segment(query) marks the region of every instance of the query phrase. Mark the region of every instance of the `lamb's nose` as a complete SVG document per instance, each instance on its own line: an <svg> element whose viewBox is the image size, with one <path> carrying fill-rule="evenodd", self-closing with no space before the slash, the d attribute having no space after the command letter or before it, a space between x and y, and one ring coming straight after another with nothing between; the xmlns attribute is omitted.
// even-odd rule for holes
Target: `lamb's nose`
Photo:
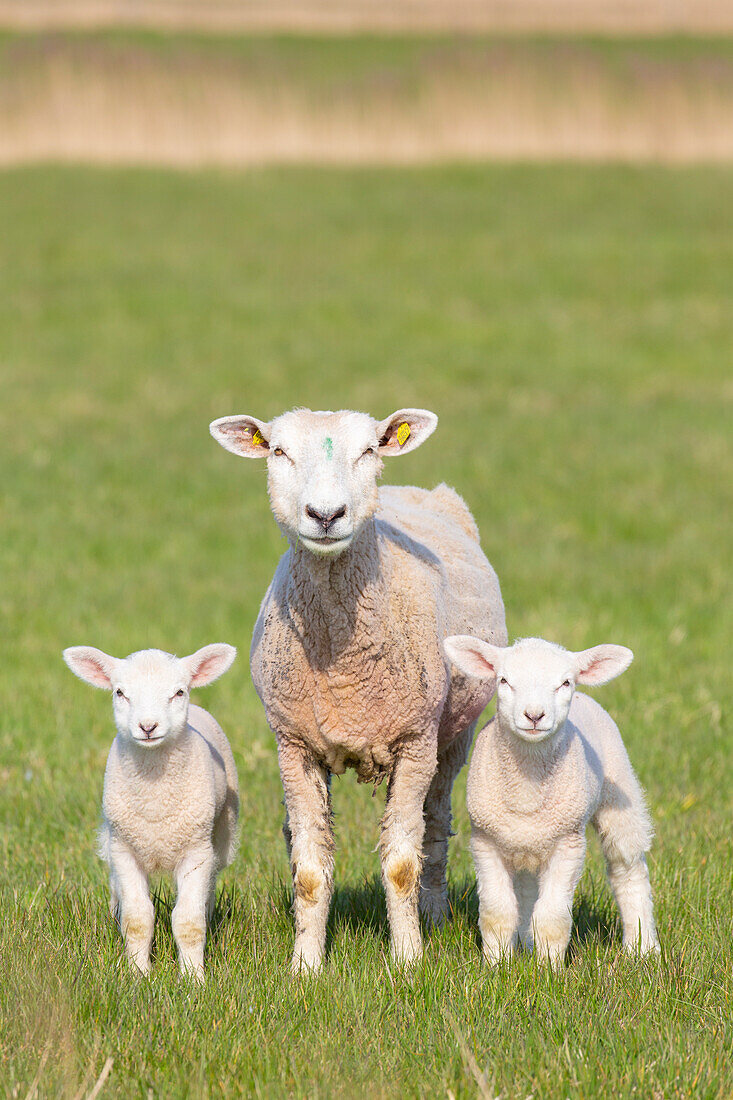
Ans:
<svg viewBox="0 0 733 1100"><path fill-rule="evenodd" d="M527 711L525 711L524 714L527 719L536 727L539 721L543 718L545 713L544 711L537 714L531 714Z"/></svg>
<svg viewBox="0 0 733 1100"><path fill-rule="evenodd" d="M325 532L328 532L329 527L338 519L343 517L346 513L346 505L331 513L321 513L310 505L306 505L305 510L306 514L311 518L317 521L323 528Z"/></svg>
<svg viewBox="0 0 733 1100"><path fill-rule="evenodd" d="M147 725L146 726L143 722L139 723L139 727L145 735L149 737L157 728L158 724L157 722Z"/></svg>

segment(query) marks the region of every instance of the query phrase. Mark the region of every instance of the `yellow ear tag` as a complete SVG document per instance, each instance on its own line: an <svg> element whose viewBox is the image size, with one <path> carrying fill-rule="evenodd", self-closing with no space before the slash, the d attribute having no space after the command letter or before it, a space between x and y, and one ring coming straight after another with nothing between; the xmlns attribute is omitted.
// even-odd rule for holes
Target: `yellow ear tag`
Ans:
<svg viewBox="0 0 733 1100"><path fill-rule="evenodd" d="M411 432L409 425L405 422L403 422L398 429L396 433L396 437L399 445L402 447L410 436Z"/></svg>
<svg viewBox="0 0 733 1100"><path fill-rule="evenodd" d="M257 446L265 447L266 445L264 438L258 429L255 430L252 436L252 443Z"/></svg>

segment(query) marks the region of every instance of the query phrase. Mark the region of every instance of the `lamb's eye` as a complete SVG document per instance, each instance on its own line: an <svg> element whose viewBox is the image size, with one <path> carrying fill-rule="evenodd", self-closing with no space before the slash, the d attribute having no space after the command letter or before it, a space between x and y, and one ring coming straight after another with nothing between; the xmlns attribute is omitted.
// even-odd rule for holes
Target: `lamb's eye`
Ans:
<svg viewBox="0 0 733 1100"><path fill-rule="evenodd" d="M564 687L570 687L571 685L570 680L566 679L561 686Z"/></svg>
<svg viewBox="0 0 733 1100"><path fill-rule="evenodd" d="M115 692L116 697L123 699L125 698L124 692L123 692L121 688L118 687Z"/></svg>
<svg viewBox="0 0 733 1100"><path fill-rule="evenodd" d="M282 456L286 455L285 454L284 450L280 447L275 447L273 451L273 455L278 457Z"/></svg>
<svg viewBox="0 0 733 1100"><path fill-rule="evenodd" d="M186 694L185 693L184 689L180 689L175 693L175 697L182 697Z"/></svg>
<svg viewBox="0 0 733 1100"><path fill-rule="evenodd" d="M505 677L501 677L499 681L500 685L508 685L508 681Z"/></svg>

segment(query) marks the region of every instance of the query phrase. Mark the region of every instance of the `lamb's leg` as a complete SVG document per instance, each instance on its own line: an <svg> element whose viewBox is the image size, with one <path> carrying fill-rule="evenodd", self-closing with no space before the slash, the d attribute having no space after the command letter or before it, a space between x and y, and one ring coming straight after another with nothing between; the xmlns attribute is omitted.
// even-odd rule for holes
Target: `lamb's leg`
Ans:
<svg viewBox="0 0 733 1100"><path fill-rule="evenodd" d="M519 919L519 911L512 876L495 844L481 831L474 828L471 835L471 849L476 868L479 903L479 924L482 940L483 953L487 962L493 965L510 953L516 942Z"/></svg>
<svg viewBox="0 0 733 1100"><path fill-rule="evenodd" d="M304 755L302 748L283 741L278 744L279 763L285 798L286 820L284 831L293 877L295 927L296 931L292 967L294 973L304 969L316 970L322 965L325 948L326 928L333 888L334 848L331 820L329 777L327 770L311 757Z"/></svg>
<svg viewBox="0 0 733 1100"><path fill-rule="evenodd" d="M216 857L212 846L188 852L176 869L175 876L177 891L177 901L172 913L172 931L178 948L180 969L188 974L203 982L204 974L203 964L207 922L207 910L215 887L216 877Z"/></svg>
<svg viewBox="0 0 733 1100"><path fill-rule="evenodd" d="M423 859L419 900L420 913L429 924L440 925L447 915L447 872L448 840L451 835L451 797L453 785L456 777L465 763L475 728L474 722L447 746L438 757L438 763L425 800L425 832L423 846Z"/></svg>
<svg viewBox="0 0 733 1100"><path fill-rule="evenodd" d="M425 828L424 811L425 800L437 764L437 732L432 732L428 738L416 738L405 745L392 767L380 840L380 854L390 928L392 956L396 961L410 964L422 955L422 943L418 915L418 899L423 841Z"/></svg>
<svg viewBox="0 0 733 1100"><path fill-rule="evenodd" d="M125 944L126 955L131 965L147 975L150 968L150 954L154 924L154 909L149 894L148 878L133 851L118 839L110 839L108 852L110 867L111 899L116 911Z"/></svg>
<svg viewBox="0 0 733 1100"><path fill-rule="evenodd" d="M549 959L554 968L559 968L562 964L572 931L572 909L574 894L581 876L585 859L586 843L584 834L574 833L559 841L547 865L540 875L539 894L532 917L532 930L535 949L539 956Z"/></svg>
<svg viewBox="0 0 733 1100"><path fill-rule="evenodd" d="M624 948L630 951L639 950L643 953L659 951L659 945L654 921L652 895L645 855L651 840L651 826L641 792L632 774L627 786L630 796L623 797L618 786L609 784L609 791L593 822L597 830L606 862L608 876L622 919Z"/></svg>

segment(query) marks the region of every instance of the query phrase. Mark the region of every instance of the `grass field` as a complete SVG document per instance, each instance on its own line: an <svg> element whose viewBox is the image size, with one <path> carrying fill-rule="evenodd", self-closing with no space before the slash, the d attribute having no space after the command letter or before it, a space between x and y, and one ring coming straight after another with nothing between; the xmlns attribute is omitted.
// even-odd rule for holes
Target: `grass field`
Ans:
<svg viewBox="0 0 733 1100"><path fill-rule="evenodd" d="M0 699L0 1065L6 1096L87 1096L111 1057L104 1097L612 1097L729 1097L732 1093L731 609L732 171L489 167L384 172L308 170L207 174L37 169L0 174L0 524ZM450 874L454 920L429 940L424 962L410 978L391 967L375 846L382 798L346 776L335 783L337 885L327 966L318 979L290 980L287 969L293 936L275 749L250 681L246 654L258 605L283 544L269 512L262 469L227 455L207 435L210 418L241 410L264 418L295 405L363 408L381 417L400 405L428 406L441 415L439 430L419 452L387 467L386 479L431 485L445 478L469 500L503 587L511 636L539 633L577 649L603 640L628 644L637 655L629 673L595 694L616 716L649 798L658 833L650 862L663 953L658 965L622 957L616 916L594 846L577 898L577 926L566 971L554 977L524 957L493 973L481 965L462 776L457 785ZM169 925L170 892L159 890L153 978L140 982L126 972L94 843L104 762L111 738L110 700L76 681L60 661L62 647L86 642L120 655L151 644L182 653L216 639L240 646L233 672L199 696L228 731L240 770L243 842L236 863L224 876L203 990L178 977Z"/></svg>

